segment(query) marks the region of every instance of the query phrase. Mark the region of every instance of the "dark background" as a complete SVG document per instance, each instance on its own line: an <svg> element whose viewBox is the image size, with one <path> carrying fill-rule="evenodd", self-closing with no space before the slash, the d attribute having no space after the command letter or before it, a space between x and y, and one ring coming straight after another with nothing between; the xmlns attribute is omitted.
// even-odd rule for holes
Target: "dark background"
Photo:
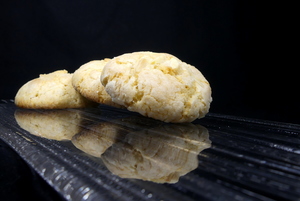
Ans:
<svg viewBox="0 0 300 201"><path fill-rule="evenodd" d="M298 23L292 23L295 18L293 10L295 6L280 2L276 3L270 3L252 0L151 0L91 0L87 1L73 0L12 0L10 1L0 1L0 99L13 99L19 88L25 83L43 73L49 73L56 70L63 69L73 72L83 64L91 60L109 58L125 53L144 50L170 53L182 60L195 66L203 73L210 83L213 91L213 100L210 112L294 123L299 123L298 72L299 63L295 58L297 47L292 36L297 27ZM58 200L62 198L47 184L11 149L4 142L0 141L0 195L3 200Z"/></svg>
<svg viewBox="0 0 300 201"><path fill-rule="evenodd" d="M62 0L18 0L14 1L1 1L0 14L1 18L0 53L1 72L0 87L0 99L13 99L18 89L25 83L43 73L49 73L55 70L66 69L72 73L83 64L91 60L112 57L129 52L145 50L171 53L182 60L195 66L203 73L210 83L213 91L213 100L210 111L212 112L286 122L299 123L299 112L296 75L288 69L293 65L290 57L286 57L287 47L290 30L285 20L287 19L284 5L264 4L258 1L238 0L184 0L162 0L158 1L132 0L121 1L111 0L70 1Z"/></svg>

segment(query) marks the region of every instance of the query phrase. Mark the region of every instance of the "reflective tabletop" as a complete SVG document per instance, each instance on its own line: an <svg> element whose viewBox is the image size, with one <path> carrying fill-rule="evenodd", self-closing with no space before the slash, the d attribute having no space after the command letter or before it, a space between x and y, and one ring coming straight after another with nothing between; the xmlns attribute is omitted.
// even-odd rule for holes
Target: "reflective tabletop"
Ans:
<svg viewBox="0 0 300 201"><path fill-rule="evenodd" d="M217 200L299 200L300 196L300 125L268 121L218 114L209 113L205 118L197 120L191 123L175 124L167 123L144 117L136 113L121 109L100 105L96 108L53 110L33 110L17 108L12 101L1 101L0 106L0 138L9 145L40 175L59 193L67 200Z"/></svg>

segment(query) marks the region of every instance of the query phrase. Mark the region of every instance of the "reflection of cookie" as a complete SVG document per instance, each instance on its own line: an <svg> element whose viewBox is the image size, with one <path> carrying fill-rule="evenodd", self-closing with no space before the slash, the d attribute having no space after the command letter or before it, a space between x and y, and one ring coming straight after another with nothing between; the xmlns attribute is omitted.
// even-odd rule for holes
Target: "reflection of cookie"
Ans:
<svg viewBox="0 0 300 201"><path fill-rule="evenodd" d="M138 112L143 115L167 122L189 122L205 116L209 109L211 100L211 89L208 82L198 69L181 61L177 58L169 54L164 53L142 52L135 52L122 55L114 58L107 63L104 68L101 77L101 81L107 92L112 98L113 102L123 105L132 111Z"/></svg>
<svg viewBox="0 0 300 201"><path fill-rule="evenodd" d="M70 74L65 70L61 70L48 74L44 74L40 75L40 77L30 81L25 84L21 87L16 95L15 100L15 104L20 107L24 108L43 109L53 109L74 108L78 108L90 106L96 104L89 100L88 100L82 96L73 87L71 82L72 74Z"/></svg>
<svg viewBox="0 0 300 201"><path fill-rule="evenodd" d="M74 135L80 131L80 127L79 125L81 121L81 116L80 111L76 110L30 110L18 109L15 113L15 118L17 122L20 127L34 135L42 137L49 139L60 140L70 140Z"/></svg>
<svg viewBox="0 0 300 201"><path fill-rule="evenodd" d="M72 83L74 87L80 94L89 99L96 102L105 104L108 105L115 106L118 104L113 103L110 96L108 95L100 81L100 77L104 66L110 59L105 59L103 60L97 60L91 61L83 65L78 69L75 71L72 79Z"/></svg>
<svg viewBox="0 0 300 201"><path fill-rule="evenodd" d="M151 129L145 129L140 131L128 133L124 139L114 144L101 156L104 163L111 172L123 178L134 178L163 183L173 183L177 182L180 176L184 175L198 167L198 155L201 151L210 147L211 143L207 129L199 125L187 124L172 124L168 125L164 125Z"/></svg>
<svg viewBox="0 0 300 201"><path fill-rule="evenodd" d="M95 125L92 125L84 129L73 137L72 139L72 143L79 149L91 155L96 157L100 157L106 150L108 148L116 141L119 130L115 125L107 122L103 122Z"/></svg>

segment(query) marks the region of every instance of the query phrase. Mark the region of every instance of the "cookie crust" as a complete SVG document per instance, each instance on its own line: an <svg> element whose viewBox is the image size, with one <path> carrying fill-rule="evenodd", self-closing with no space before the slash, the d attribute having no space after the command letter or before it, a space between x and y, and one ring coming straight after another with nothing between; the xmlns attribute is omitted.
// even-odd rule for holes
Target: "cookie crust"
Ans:
<svg viewBox="0 0 300 201"><path fill-rule="evenodd" d="M190 122L198 118L204 117L209 110L210 104L212 100L211 95L211 89L209 83L198 69L180 60L176 57L170 54L165 53L143 52L135 52L121 55L114 58L106 64L102 72L101 81L107 92L111 97L113 102L125 106L128 110L137 112L145 116L164 121L177 123L182 122Z"/></svg>
<svg viewBox="0 0 300 201"><path fill-rule="evenodd" d="M111 60L107 58L106 59L100 60L94 60L86 63L76 70L73 75L72 80L72 84L75 89L83 96L95 102L112 106L118 107L118 105L112 101L112 100L109 94L108 95L100 81L100 78L103 68L107 63L107 62Z"/></svg>
<svg viewBox="0 0 300 201"><path fill-rule="evenodd" d="M38 109L55 109L76 108L80 108L94 106L95 103L83 97L80 93L76 91L72 85L72 74L65 70L60 70L47 74L42 74L37 78L30 81L24 84L18 91L15 97L15 104L19 107L23 108Z"/></svg>

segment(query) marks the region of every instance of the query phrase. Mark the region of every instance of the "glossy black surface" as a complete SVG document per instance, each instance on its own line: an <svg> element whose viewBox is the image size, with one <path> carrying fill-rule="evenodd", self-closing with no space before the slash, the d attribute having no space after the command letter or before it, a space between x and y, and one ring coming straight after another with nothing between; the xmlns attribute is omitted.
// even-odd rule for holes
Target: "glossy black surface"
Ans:
<svg viewBox="0 0 300 201"><path fill-rule="evenodd" d="M215 114L210 114L189 124L169 124L143 117L138 114L105 106L100 106L94 109L42 110L26 110L16 108L12 102L1 102L0 107L0 138L8 144L43 178L58 192L66 199L91 200L241 200L297 200L300 196L300 125L265 121Z"/></svg>

